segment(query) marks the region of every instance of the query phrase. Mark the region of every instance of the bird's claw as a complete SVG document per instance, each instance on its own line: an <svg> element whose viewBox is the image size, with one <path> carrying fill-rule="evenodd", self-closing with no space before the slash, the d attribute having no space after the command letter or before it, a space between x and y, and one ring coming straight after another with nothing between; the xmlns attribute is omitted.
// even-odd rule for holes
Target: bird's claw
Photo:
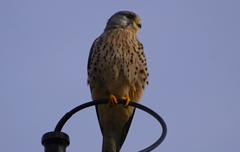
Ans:
<svg viewBox="0 0 240 152"><path fill-rule="evenodd" d="M118 103L117 98L113 95L111 94L109 99L108 106L108 107L112 107L113 106L118 107Z"/></svg>
<svg viewBox="0 0 240 152"><path fill-rule="evenodd" d="M124 108L128 108L129 106L129 102L131 101L128 95L125 97L123 95L122 100L125 100L126 102L123 106Z"/></svg>

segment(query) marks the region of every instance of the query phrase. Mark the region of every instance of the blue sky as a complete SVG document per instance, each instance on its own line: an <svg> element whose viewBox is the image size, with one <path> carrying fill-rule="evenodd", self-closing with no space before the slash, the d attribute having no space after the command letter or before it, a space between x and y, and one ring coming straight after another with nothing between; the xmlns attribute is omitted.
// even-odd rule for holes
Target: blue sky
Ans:
<svg viewBox="0 0 240 152"><path fill-rule="evenodd" d="M45 1L32 1L28 0L16 1L1 1L0 10L0 139L1 144L0 151L29 151L42 152L44 148L41 144L41 138L43 134L54 129L55 125L65 113L80 104L91 101L90 91L86 81L87 77L86 67L89 50L95 38L101 34L109 17L118 11L123 10L133 11L141 17L142 23L142 28L138 35L140 40L144 45L150 75L149 84L140 103L147 106L155 111L163 117L168 127L168 133L166 139L155 151L173 152L179 151L183 152L213 152L240 151L239 137L240 119L240 41L240 1L207 0L197 1L164 1L139 1L135 0L129 1ZM80 151L100 151L102 139L95 112L95 108L91 107L82 111L71 118L64 127L62 131L69 135L71 142L67 152ZM146 113L137 110L128 136L121 151L138 151L147 147L155 141L161 133L161 129L157 121Z"/></svg>

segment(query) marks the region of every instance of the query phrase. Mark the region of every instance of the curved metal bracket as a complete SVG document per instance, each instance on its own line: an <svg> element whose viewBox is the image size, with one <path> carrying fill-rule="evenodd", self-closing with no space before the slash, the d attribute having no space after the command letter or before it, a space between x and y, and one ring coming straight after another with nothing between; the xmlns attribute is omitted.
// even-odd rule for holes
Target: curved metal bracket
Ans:
<svg viewBox="0 0 240 152"><path fill-rule="evenodd" d="M162 134L158 140L155 143L148 147L140 151L141 152L148 152L154 149L161 144L164 139L165 139L167 132L167 127L163 119L155 112L147 107L142 105L135 102L129 102L129 105L135 107L144 111L148 113L158 120L162 127ZM95 105L100 104L104 104L108 103L109 99L104 99L102 100L97 100L88 102L83 104L79 106L78 106L67 113L63 116L56 126L54 131L57 132L61 132L62 129L64 125L72 115L85 108ZM121 104L125 104L125 101L119 100L118 99L118 103Z"/></svg>

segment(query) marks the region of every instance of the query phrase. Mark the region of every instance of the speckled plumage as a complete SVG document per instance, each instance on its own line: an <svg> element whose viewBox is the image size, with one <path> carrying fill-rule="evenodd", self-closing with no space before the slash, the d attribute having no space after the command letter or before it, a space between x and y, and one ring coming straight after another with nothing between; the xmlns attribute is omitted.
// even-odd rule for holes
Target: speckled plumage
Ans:
<svg viewBox="0 0 240 152"><path fill-rule="evenodd" d="M88 84L89 84L93 100L105 99L109 98L110 94L114 95L117 99L121 99L121 97L128 95L132 101L139 102L142 96L143 91L148 82L148 75L145 54L144 56L143 46L138 39L136 35L140 26L140 19L134 12L122 11L116 13L110 18L104 31L94 42L91 48L88 61ZM118 152L120 149L126 137L134 114L135 109L132 107L125 108L121 106L117 107L109 107L106 105L98 105L96 108L100 126L103 136L103 152Z"/></svg>

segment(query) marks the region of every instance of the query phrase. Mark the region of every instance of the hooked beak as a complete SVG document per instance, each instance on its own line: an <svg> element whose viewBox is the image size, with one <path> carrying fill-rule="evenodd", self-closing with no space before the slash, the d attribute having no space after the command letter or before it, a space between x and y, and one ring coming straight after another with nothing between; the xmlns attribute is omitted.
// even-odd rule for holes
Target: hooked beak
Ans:
<svg viewBox="0 0 240 152"><path fill-rule="evenodd" d="M142 27L141 22L141 21L137 19L136 21L135 19L135 22L139 29L140 28Z"/></svg>
<svg viewBox="0 0 240 152"><path fill-rule="evenodd" d="M137 25L140 29L142 27L141 23L137 23Z"/></svg>

